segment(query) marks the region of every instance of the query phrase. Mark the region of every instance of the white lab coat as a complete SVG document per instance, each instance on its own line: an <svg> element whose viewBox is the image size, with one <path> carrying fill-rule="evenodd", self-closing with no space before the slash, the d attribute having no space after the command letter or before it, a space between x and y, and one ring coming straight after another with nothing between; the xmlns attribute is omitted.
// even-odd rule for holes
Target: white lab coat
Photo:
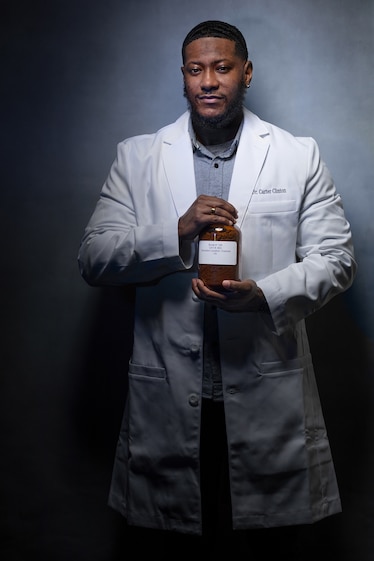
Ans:
<svg viewBox="0 0 374 561"><path fill-rule="evenodd" d="M350 228L332 180L313 138L296 138L246 110L228 198L238 211L238 225L242 232L242 278L254 278L265 294L272 314L218 312L219 334L229 456L234 529L310 523L340 511L341 507L333 463L314 374L304 322L305 318L351 285L356 271ZM118 144L118 153L81 243L79 262L82 275L90 285L137 285L133 351L128 369L129 392L115 460L109 504L124 515L130 524L200 534L199 441L202 379L203 305L193 294L190 281L196 274L196 241L184 244L179 251L178 220L197 197L187 111L174 123L153 134L130 138Z"/></svg>

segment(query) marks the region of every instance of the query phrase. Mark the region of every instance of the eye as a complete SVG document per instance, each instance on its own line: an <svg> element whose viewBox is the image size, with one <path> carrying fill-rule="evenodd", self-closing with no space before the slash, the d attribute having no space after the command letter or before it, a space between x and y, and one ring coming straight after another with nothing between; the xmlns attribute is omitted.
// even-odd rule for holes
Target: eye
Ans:
<svg viewBox="0 0 374 561"><path fill-rule="evenodd" d="M228 66L220 65L222 66L217 67L217 71L221 73L225 73L229 71L230 68Z"/></svg>
<svg viewBox="0 0 374 561"><path fill-rule="evenodd" d="M187 71L192 75L196 75L200 72L200 68L196 67L192 67L194 68L191 68Z"/></svg>

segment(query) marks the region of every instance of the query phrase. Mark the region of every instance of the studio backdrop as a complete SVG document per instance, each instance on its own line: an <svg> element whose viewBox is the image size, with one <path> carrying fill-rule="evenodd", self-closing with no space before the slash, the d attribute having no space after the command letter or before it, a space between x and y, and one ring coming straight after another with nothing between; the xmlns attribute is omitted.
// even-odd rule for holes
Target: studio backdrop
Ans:
<svg viewBox="0 0 374 561"><path fill-rule="evenodd" d="M374 238L374 159L373 0L365 0L165 0L64 0L4 1L1 10L1 194L0 217L1 260L0 483L0 557L5 561L51 560L56 561L115 561L126 558L126 542L121 518L106 506L115 448L126 394L127 365L132 341L132 292L128 290L90 288L80 277L76 260L80 240L121 140L135 134L151 132L175 120L186 109L180 68L182 39L195 24L206 19L221 19L240 27L247 41L255 72L245 105L261 117L297 135L314 136L335 180L352 228L359 270L353 287L307 321L320 392L342 497L343 512L327 521L318 537L338 561L371 561L374 557L373 413L374 409L374 262L372 246Z"/></svg>

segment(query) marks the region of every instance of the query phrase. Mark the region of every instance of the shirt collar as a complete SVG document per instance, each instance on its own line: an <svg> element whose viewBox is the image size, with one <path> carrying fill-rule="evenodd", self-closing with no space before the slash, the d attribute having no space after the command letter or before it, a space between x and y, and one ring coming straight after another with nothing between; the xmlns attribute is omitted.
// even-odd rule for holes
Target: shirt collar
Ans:
<svg viewBox="0 0 374 561"><path fill-rule="evenodd" d="M188 128L193 148L194 151L199 150L212 156L209 150L202 144L197 140L195 132L192 125L191 119L189 119ZM243 119L233 140L231 144L227 150L223 154L219 155L226 158L230 158L236 150L238 145L243 126L244 120Z"/></svg>

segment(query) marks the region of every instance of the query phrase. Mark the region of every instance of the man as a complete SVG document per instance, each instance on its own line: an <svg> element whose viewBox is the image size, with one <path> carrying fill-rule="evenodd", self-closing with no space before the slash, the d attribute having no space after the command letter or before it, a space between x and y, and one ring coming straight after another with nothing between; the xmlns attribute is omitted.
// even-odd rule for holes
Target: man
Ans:
<svg viewBox="0 0 374 561"><path fill-rule="evenodd" d="M220 21L201 22L187 36L182 47L184 88L189 108L176 122L154 133L130 138L119 144L117 155L81 243L79 259L81 273L90 285L136 286L136 296L133 351L128 370L129 392L116 455L109 504L123 514L129 525L199 535L217 527L220 531L310 524L342 510L305 329L304 319L351 285L356 271L350 228L343 211L341 200L313 138L298 138L261 120L242 105L253 74L243 34L235 27ZM224 292L208 289L197 276L197 242L199 231L209 224L237 224L242 234L241 281L223 281Z"/></svg>

